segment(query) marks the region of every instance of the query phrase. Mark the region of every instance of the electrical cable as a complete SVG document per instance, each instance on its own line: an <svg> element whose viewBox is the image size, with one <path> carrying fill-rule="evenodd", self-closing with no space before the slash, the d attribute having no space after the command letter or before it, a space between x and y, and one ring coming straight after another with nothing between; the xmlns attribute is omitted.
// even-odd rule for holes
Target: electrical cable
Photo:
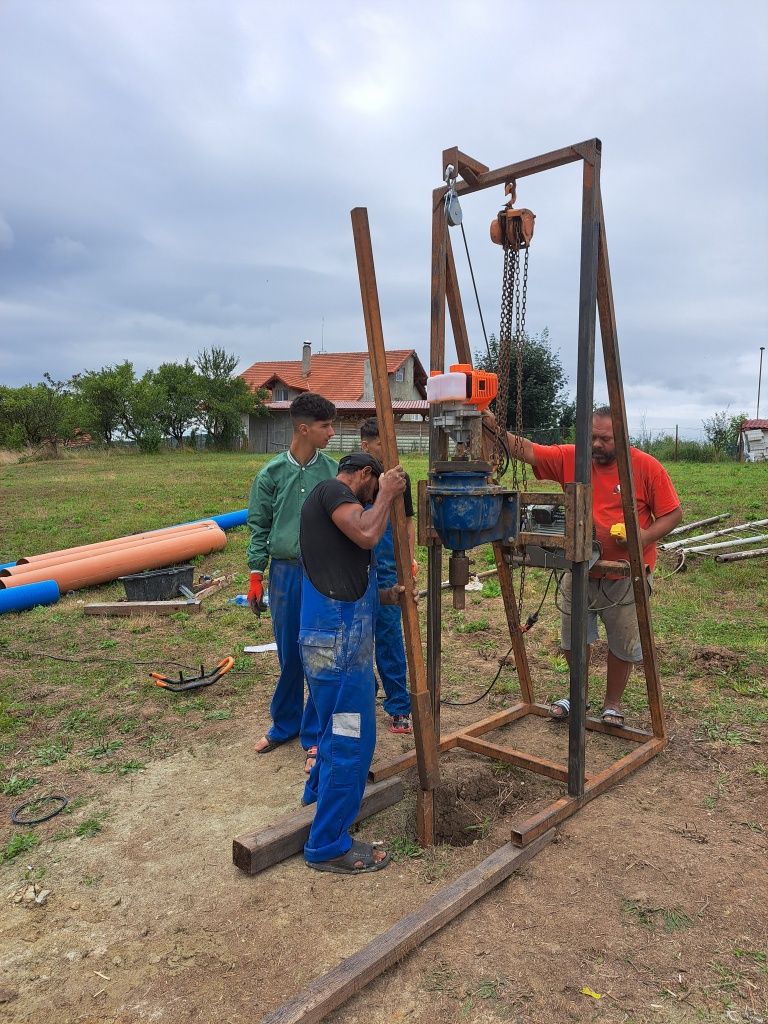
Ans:
<svg viewBox="0 0 768 1024"><path fill-rule="evenodd" d="M485 326L478 292L464 227L462 222L460 226L465 249L475 296L479 315L487 352L489 360L492 360L488 337Z"/></svg>

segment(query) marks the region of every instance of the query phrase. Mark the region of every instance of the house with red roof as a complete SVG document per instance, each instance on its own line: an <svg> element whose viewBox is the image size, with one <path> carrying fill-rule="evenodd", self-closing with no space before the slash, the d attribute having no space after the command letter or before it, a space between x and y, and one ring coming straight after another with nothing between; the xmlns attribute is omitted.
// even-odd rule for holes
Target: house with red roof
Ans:
<svg viewBox="0 0 768 1024"><path fill-rule="evenodd" d="M768 460L768 419L744 419L741 424L739 442L740 456L742 461L754 462Z"/></svg>
<svg viewBox="0 0 768 1024"><path fill-rule="evenodd" d="M302 359L255 362L240 375L253 391L265 390L270 394L266 402L269 416L250 416L246 425L249 451L273 453L288 448L292 435L289 407L293 399L303 392L315 392L334 402L338 419L333 423L337 438L333 439L330 447L345 450L358 447L360 422L376 413L368 351L337 353L312 353L309 341L303 343ZM398 427L398 436L427 436L425 421L429 408L426 398L427 373L414 349L399 349L386 351L387 367L394 414Z"/></svg>

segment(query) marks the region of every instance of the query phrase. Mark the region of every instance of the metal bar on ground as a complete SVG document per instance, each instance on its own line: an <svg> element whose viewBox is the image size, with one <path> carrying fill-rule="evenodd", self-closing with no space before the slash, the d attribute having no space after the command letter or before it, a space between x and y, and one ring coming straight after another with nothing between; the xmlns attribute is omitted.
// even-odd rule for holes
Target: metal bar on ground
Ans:
<svg viewBox="0 0 768 1024"><path fill-rule="evenodd" d="M660 549L667 551L693 544L698 544L703 541L728 534L761 527L768 525L768 518L733 526L692 537L685 538L668 543L661 544Z"/></svg>
<svg viewBox="0 0 768 1024"><path fill-rule="evenodd" d="M262 1024L316 1024L453 919L533 859L554 838L554 831L549 831L537 841L521 849L510 843L504 845L475 867L426 900L422 907L408 915L361 950L344 960L336 967L310 984L305 990L263 1018Z"/></svg>
<svg viewBox="0 0 768 1024"><path fill-rule="evenodd" d="M680 534L702 526L709 525L727 518L732 514L727 512L679 526L670 531L667 536L672 536Z"/></svg>
<svg viewBox="0 0 768 1024"><path fill-rule="evenodd" d="M719 554L714 556L714 560L719 563L728 562L767 556L768 554L768 548L762 548L749 551L736 552Z"/></svg>
<svg viewBox="0 0 768 1024"><path fill-rule="evenodd" d="M568 771L566 767L548 759L537 757L515 749L507 748L497 744L492 744L478 738L463 735L459 738L458 747L474 753L489 757L501 762L514 765L561 782L568 782Z"/></svg>

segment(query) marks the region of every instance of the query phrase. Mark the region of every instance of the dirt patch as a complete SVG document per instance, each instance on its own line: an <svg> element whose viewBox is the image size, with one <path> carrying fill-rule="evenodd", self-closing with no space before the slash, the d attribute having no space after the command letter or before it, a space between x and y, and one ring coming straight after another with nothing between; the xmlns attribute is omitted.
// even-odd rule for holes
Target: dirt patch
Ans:
<svg viewBox="0 0 768 1024"><path fill-rule="evenodd" d="M441 783L435 791L435 823L436 842L458 847L469 846L480 838L486 838L502 818L520 806L525 800L525 790L519 779L506 772L500 772L488 761L472 755L441 759Z"/></svg>
<svg viewBox="0 0 768 1024"><path fill-rule="evenodd" d="M740 664L740 658L732 651L725 648L714 646L700 646L691 653L692 661L698 665L706 672L713 674L721 674L738 668Z"/></svg>

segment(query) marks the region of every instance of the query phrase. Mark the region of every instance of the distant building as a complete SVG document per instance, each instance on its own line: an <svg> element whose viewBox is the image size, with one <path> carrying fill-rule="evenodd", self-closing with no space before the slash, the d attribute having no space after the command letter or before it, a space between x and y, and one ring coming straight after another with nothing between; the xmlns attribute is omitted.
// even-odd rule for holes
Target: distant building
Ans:
<svg viewBox="0 0 768 1024"><path fill-rule="evenodd" d="M751 462L768 460L768 419L748 419L743 421L740 428L739 447L739 453L742 460Z"/></svg>
<svg viewBox="0 0 768 1024"><path fill-rule="evenodd" d="M301 360L255 362L241 374L252 390L265 389L270 393L266 403L269 413L267 417L249 416L244 424L250 451L261 453L285 450L290 444L292 433L289 411L290 404L299 394L312 391L334 402L338 419L333 423L337 438L332 440L331 448L346 450L358 446L360 422L376 413L368 352L326 353L312 354L310 342L304 342ZM429 408L426 398L427 375L414 349L386 351L386 357L390 389L400 448L425 447L428 433L426 422Z"/></svg>

